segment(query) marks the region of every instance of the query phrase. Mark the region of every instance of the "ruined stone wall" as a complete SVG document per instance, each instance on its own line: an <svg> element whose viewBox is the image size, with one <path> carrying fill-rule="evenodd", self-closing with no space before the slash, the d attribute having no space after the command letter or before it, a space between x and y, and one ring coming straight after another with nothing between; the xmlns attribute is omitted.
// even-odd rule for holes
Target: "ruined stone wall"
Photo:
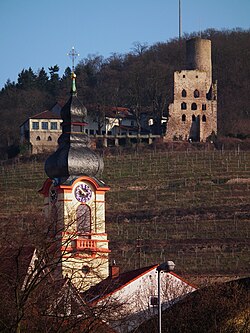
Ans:
<svg viewBox="0 0 250 333"><path fill-rule="evenodd" d="M174 99L173 103L169 105L169 117L165 139L166 141L179 140L206 141L207 137L213 133L217 134L217 84L212 84L211 46L211 42L207 40L203 40L195 38L187 42L187 69L174 73Z"/></svg>

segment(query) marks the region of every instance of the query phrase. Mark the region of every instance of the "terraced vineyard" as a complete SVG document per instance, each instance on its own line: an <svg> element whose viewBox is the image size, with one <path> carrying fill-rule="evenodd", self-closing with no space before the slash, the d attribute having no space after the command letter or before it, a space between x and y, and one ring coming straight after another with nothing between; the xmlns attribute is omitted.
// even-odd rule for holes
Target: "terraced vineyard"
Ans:
<svg viewBox="0 0 250 333"><path fill-rule="evenodd" d="M141 152L121 153L115 156L105 156L105 170L102 177L111 188L107 195L107 226L113 258L128 269L170 259L174 260L179 272L190 274L230 274L245 275L249 274L250 254L250 151L186 151L182 152L170 151L153 151ZM12 216L24 217L42 209L42 199L37 192L46 177L43 171L43 162L31 162L23 164L19 163L9 166L2 166L0 174L1 217Z"/></svg>

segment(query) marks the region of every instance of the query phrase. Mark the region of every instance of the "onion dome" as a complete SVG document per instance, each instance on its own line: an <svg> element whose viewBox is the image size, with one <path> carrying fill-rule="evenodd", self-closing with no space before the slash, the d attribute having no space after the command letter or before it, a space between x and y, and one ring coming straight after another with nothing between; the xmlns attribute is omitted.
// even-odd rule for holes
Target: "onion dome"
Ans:
<svg viewBox="0 0 250 333"><path fill-rule="evenodd" d="M76 80L76 76L73 72L72 77L72 84L71 95L69 99L63 107L61 111L62 125L62 133L58 140L59 147L53 154L49 156L45 163L45 171L49 178L56 179L57 183L61 184L65 182L70 178L73 178L84 175L92 177L98 177L103 169L103 160L98 154L91 149L91 140L83 131L86 124L87 110L80 101L77 96L75 78Z"/></svg>

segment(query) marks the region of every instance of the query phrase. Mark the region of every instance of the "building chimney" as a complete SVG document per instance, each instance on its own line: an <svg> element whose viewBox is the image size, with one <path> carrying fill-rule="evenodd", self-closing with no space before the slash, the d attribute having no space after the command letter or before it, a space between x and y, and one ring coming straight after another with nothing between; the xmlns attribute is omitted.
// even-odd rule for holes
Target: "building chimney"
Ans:
<svg viewBox="0 0 250 333"><path fill-rule="evenodd" d="M113 280L113 278L117 278L119 275L120 271L119 266L116 265L116 261L114 259L112 263L109 267L109 275Z"/></svg>

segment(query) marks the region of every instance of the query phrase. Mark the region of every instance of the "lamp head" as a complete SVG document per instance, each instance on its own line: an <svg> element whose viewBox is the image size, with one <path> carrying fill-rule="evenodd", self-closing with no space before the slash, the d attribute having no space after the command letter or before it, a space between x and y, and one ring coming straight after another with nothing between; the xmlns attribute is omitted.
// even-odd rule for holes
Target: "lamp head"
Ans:
<svg viewBox="0 0 250 333"><path fill-rule="evenodd" d="M168 272L173 271L175 267L175 263L172 261L167 261L161 264L157 267L157 271L161 272L160 271Z"/></svg>

